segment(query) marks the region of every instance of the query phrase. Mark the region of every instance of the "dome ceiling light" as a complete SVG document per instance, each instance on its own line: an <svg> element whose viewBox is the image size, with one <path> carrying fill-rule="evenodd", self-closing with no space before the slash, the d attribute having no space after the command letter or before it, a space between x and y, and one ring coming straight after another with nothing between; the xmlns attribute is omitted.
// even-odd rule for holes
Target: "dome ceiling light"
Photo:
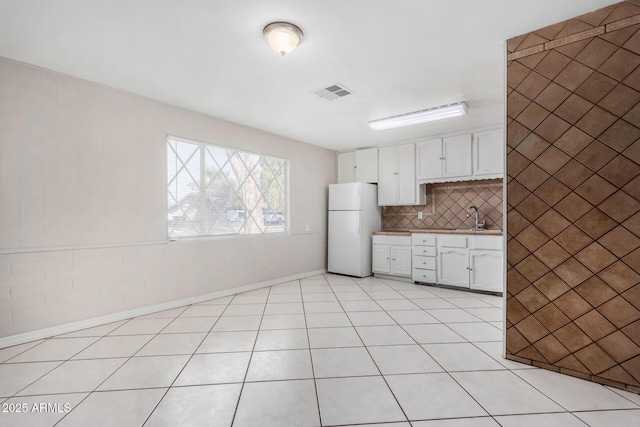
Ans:
<svg viewBox="0 0 640 427"><path fill-rule="evenodd" d="M262 30L266 41L273 50L279 53L283 56L293 51L301 42L304 34L300 28L293 24L285 22L275 22L269 24Z"/></svg>

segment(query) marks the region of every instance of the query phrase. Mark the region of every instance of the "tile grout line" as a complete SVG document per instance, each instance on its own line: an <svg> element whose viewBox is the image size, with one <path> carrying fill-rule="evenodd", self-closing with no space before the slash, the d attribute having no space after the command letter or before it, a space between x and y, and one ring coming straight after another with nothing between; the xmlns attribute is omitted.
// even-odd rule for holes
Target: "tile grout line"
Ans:
<svg viewBox="0 0 640 427"><path fill-rule="evenodd" d="M380 368L371 354L369 349L353 322L342 305L342 302L338 299L335 291L331 285L330 286L331 291L343 310L345 315L361 341L366 352L378 371L387 388L393 397L395 401L405 418L406 422L411 423L407 414L396 395L393 391L384 375L383 374ZM355 283L358 286L380 307L385 314L390 317L384 308L378 304L377 300L373 299L369 294L356 280L357 279L352 279ZM395 319L391 319L395 322ZM376 375L374 378L378 376Z"/></svg>
<svg viewBox="0 0 640 427"><path fill-rule="evenodd" d="M55 426L62 422L65 418L84 402L90 397L101 384L109 378L126 363L132 356L124 362L113 372L109 375L104 380L94 387L92 391L87 392L86 396L82 399L68 412L63 415L54 425ZM81 352L87 349L106 337L111 333L131 322L135 318L130 318L125 322L115 328L111 331L101 337L89 346L84 349ZM105 358L108 359L117 359L112 357L113 358ZM77 356L80 352L79 353L71 357ZM152 337L149 341L153 339ZM91 358L87 360L92 360ZM71 359L67 360L70 361Z"/></svg>
<svg viewBox="0 0 640 427"><path fill-rule="evenodd" d="M73 355L68 359L60 361L60 363L21 389L17 391L11 396L3 398L3 402L13 399L23 397L29 397L35 395L18 396L17 394L24 390L58 368L67 362L73 360L72 358L93 345L105 336L95 336L93 337L72 337L75 338L98 338L98 339ZM56 337L55 336L44 339L40 342L13 356L2 363L0 365L4 364L8 365L24 363L37 363L58 362L56 361L41 361L21 362L7 363L12 359L48 341L56 339ZM67 393L53 393L53 395L80 393L87 393L87 396L77 403L76 406L83 402L92 392L69 392ZM132 319L127 320L109 332L110 333L127 323Z"/></svg>
<svg viewBox="0 0 640 427"><path fill-rule="evenodd" d="M185 363L179 371L171 383L160 398L156 403L147 416L142 424L142 425L146 424L157 409L163 400L174 386L175 382L180 376L196 354L197 350L200 348L215 326L221 318L233 300L239 294L234 294L230 301L225 306L225 307L204 336L198 345L193 351ZM161 331L165 329L170 325L190 308L194 306L194 304L189 305L166 326L155 336L160 335ZM134 353L133 357L154 339L154 337L135 353ZM178 334L185 334L184 332Z"/></svg>
<svg viewBox="0 0 640 427"><path fill-rule="evenodd" d="M546 395L543 391L534 386L519 375L518 376L517 371L523 371L520 369L513 369L505 367L505 369L501 369L497 371L507 370L513 373L518 378L526 383L542 395L558 405L559 407L564 409L564 411L559 411L541 412L531 413L536 415L547 414L557 414L570 413L574 417L582 422L584 422L574 414L578 413L617 411L632 411L640 409L640 405L623 395L612 390L617 395L623 398L639 408L609 409L586 409L578 411L570 411L550 397ZM384 379L387 386L391 392L404 414L404 410L398 400L386 381L385 375L380 370L380 368L373 357L372 357L368 347L363 341L348 313L344 308L341 300L337 298L340 293L335 291L332 285L328 281L327 277L323 276L324 279L328 284L331 294L336 298L338 305L342 308L343 312L348 319L352 327L356 332L368 354L378 369L379 374ZM165 397L169 390L173 388L191 387L193 385L174 386L175 382L185 368L201 346L206 338L211 334L212 330L222 316L222 313L215 321L213 325L209 328L209 332L205 334L203 339L193 352L188 360L174 379L171 385L166 389L164 394L158 401L155 406L151 411L145 422L147 422L160 403ZM103 391L97 391L97 388L110 378L124 366L130 360L152 341L152 340L160 335L171 335L169 334L161 334L162 331L169 327L175 320L179 318L180 314L179 314L156 334L150 340L131 356L111 374L97 386L94 390L90 392L74 406L74 409L81 405L92 393L100 393ZM403 325L389 314L389 312L383 307L378 304L378 300L373 299L365 289L359 283L354 281L364 292L364 293L382 309L379 311L384 313L392 319L396 324L398 326L413 339L416 344L431 357L428 351L420 344L405 330ZM309 330L306 318L307 313L304 304L301 285L299 283L302 302L303 317L305 320L305 326L311 361L312 374L314 382L314 386L316 384L315 369L313 365L313 358L309 334ZM103 338L111 336L107 334L101 337L97 337L98 339L68 359L63 361L58 365L33 382L35 382L59 367L66 362L76 360L96 360L94 359L70 359L95 344ZM268 304L268 299L271 294L272 287L269 287L269 292L262 312L262 316L257 330L251 355L255 353L258 338L266 312ZM402 295L402 299L397 300L407 300L412 302L412 298L403 295L399 287L397 288L383 280L380 280L385 286ZM246 382L246 380L250 363L248 364L247 369L238 398L233 418L235 419L239 404L240 399L242 394L242 390ZM476 341L470 341L466 338L462 337L465 341L481 351L493 360L497 360L486 351L476 345ZM155 389L163 389L166 387L160 386L156 387L150 387L119 390L107 390L110 391L142 390ZM330 378L348 378L371 377L379 377L375 375L357 375L346 377L327 377ZM114 328L109 334L115 331L136 318L133 318ZM405 311L426 312L429 314L427 310L421 307L419 310L389 310L392 311ZM454 372L483 372L492 371L494 370L479 369L481 370L465 371L451 371ZM55 395L78 394L78 393L82 394L84 392L67 392L65 393L52 393ZM319 416L321 416L319 409L319 402L317 386L315 388ZM258 382L287 381L292 381L289 379L284 379L282 380L273 380L255 381ZM448 301L445 296L434 295L436 299ZM227 303L223 313L225 312L235 297L242 294L236 294L229 303ZM136 356L139 358L148 357L167 356L165 355L149 355L145 356ZM458 309L467 312L466 308L457 306L455 303L451 303ZM470 322L471 323L488 323L492 326L489 322L480 318L480 322ZM515 413L517 414L502 414L498 416L524 415L523 414ZM478 418L476 417L454 417L450 419ZM56 425L62 421L68 414L65 414L61 419L56 422ZM396 375L416 375L409 373L404 374L390 374L391 376ZM220 383L223 384L238 384L238 382L229 382L227 383ZM442 367L437 360L433 359L436 364L442 368ZM31 347L25 351L36 347L43 343L41 343ZM388 346L400 346L404 344L392 344ZM175 334L187 334L191 332L181 332ZM443 373L451 374L445 369L443 369ZM442 324L448 327L447 323L438 321ZM531 366L527 366L525 370L531 370ZM120 359L117 357L105 358L108 359ZM13 396L3 400L5 401L17 396ZM495 417L490 414L488 416L495 420ZM46 340L45 341L58 338L53 337ZM230 351L222 353L234 353L234 351ZM115 335L114 337L125 336L123 335ZM602 386L609 391L609 387ZM32 382L25 387L25 388L34 383ZM203 386L210 385L208 384L200 384ZM483 406L476 401L481 408ZM35 362L23 362L26 363L37 363ZM376 290L369 290L372 292L376 292ZM226 316L229 317L238 317L236 316ZM186 311L188 306L184 307ZM377 325L368 325L372 327ZM330 347L334 349L339 347ZM279 351L277 350L268 350L271 351ZM459 383L457 384L464 389ZM379 325L383 327L387 325ZM81 339L85 337L77 337ZM283 351L287 349L279 349ZM202 353L206 355L210 353ZM100 360L104 358L96 358ZM283 328L286 329L293 329L291 328ZM292 328L295 329L302 329L300 328ZM464 323L470 323L468 322L461 322ZM484 341L477 341L480 342L486 342ZM492 341L485 341L488 342L494 342ZM355 348L361 347L360 345ZM339 328L337 325L335 328ZM453 332L457 334L454 330Z"/></svg>
<svg viewBox="0 0 640 427"><path fill-rule="evenodd" d="M597 410L584 411L586 410L580 411L573 411L563 405L559 402L558 402L553 398L545 393L544 391L537 387L533 384L522 377L516 373L520 370L515 370L511 372L515 375L520 379L543 395L550 400L569 413L578 412L592 412ZM624 409L613 409L603 409L600 411L621 410L628 410L628 408ZM599 384L603 389L607 389L605 385ZM540 369L542 368L537 368ZM530 369L525 369L528 370ZM587 380L582 380L585 381ZM636 402L631 402L634 403Z"/></svg>
<svg viewBox="0 0 640 427"><path fill-rule="evenodd" d="M446 375L458 385L478 406L484 410L486 414L495 420L495 419L485 407L465 388L455 379L451 373L440 364L422 345L405 330L405 331L425 352L430 357L437 363ZM467 343L474 344L464 337L460 335ZM444 325L457 334L455 331L450 328L447 324L443 322ZM398 325L403 329L402 325ZM439 297L441 299L445 298Z"/></svg>
<svg viewBox="0 0 640 427"><path fill-rule="evenodd" d="M264 306L260 320L251 352L247 366L241 386L234 411L231 421L230 427L235 423L236 417L238 412L239 406L242 396L246 382L249 370L250 369L258 339L260 335L260 330L264 317L267 307L269 297L271 293L272 286L269 286ZM236 294L233 299L235 299Z"/></svg>
<svg viewBox="0 0 640 427"><path fill-rule="evenodd" d="M300 293L301 297L303 314L305 325L307 340L309 347L309 353L312 372L314 386L314 390L316 398L316 406L318 415L319 425L322 426L322 416L320 407L317 380L315 373L315 368L313 362L313 356L310 339L305 306L304 295L302 291L302 284L300 281ZM323 276L325 283L330 286L324 275Z"/></svg>
<svg viewBox="0 0 640 427"><path fill-rule="evenodd" d="M14 398L20 398L17 394L29 387L66 363L74 359L71 359L76 356L102 339L104 336L97 339L65 360L61 361L58 365L54 367L38 378L13 394L13 396L9 397L4 401ZM90 396L92 392L88 392L86 396L77 403L72 410L67 413L59 420L54 425L58 424L63 419ZM41 345L48 341L52 341L56 337L49 337L40 343L29 348L25 352ZM120 327L132 320L132 317L125 322L115 328L111 332L116 330ZM8 361L15 357L19 356L17 355L7 360ZM56 362L54 361L48 361L51 362ZM23 352L19 354L23 354Z"/></svg>
<svg viewBox="0 0 640 427"><path fill-rule="evenodd" d="M75 405L73 409L64 415L55 425L56 425L63 421L69 414L94 393L101 393L97 389L116 373L138 353L145 347L155 338L161 334L161 331L165 329L192 305L187 305L181 313L174 317L173 320L161 329L140 348L130 356L125 359L128 359L124 362L102 381L79 402ZM144 316L131 318L100 338L88 347L87 348L95 344L104 338L109 337L129 336L146 335L152 335L150 334L118 335L109 335L135 319L142 318L147 318ZM156 404L147 417L144 422L149 418L159 403L164 397L170 388L170 385ZM79 359L76 360L100 360L119 359L119 357L111 357L107 358ZM137 390L135 389L126 389L120 391L131 390ZM148 388L140 388L139 390L150 389ZM159 355L150 355L153 357L157 357ZM166 388L164 387L152 387L155 388ZM182 371L182 369L178 374L178 376ZM114 391L112 390L104 390L107 391Z"/></svg>

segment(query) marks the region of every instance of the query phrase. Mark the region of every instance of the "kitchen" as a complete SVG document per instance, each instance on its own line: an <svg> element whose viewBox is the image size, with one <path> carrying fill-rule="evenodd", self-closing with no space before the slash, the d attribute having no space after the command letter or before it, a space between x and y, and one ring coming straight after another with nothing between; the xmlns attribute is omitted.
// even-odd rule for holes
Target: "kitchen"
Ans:
<svg viewBox="0 0 640 427"><path fill-rule="evenodd" d="M259 396L304 394L310 424L427 423L443 417L490 425L526 422L532 412L566 421L598 425L598 416L633 417L637 411L638 314L637 73L636 3L606 1L520 2L464 2L464 15L459 5L376 2L335 3L333 8L283 1L269 6L250 1L246 9L221 2L176 7L144 0L111 5L69 1L68 9L37 0L0 3L0 187L0 366L8 404L45 396L78 397L62 425L113 402L140 402L142 422L154 411L154 421L203 383L186 368L182 386L171 387L182 367L208 360L226 360L249 376L206 385L207 393L229 396L230 419L238 412L246 425L261 407ZM377 173L383 239L408 230L443 231L412 233L427 241L378 242L377 277L360 279L327 274L328 187L360 167ZM261 234L173 237L167 229L167 177L190 171L180 190L209 197L195 177L215 170L198 167L179 151L170 159L172 138L199 153L202 166L221 159L215 184L226 191L257 170L238 160L259 153L262 163L283 165L270 170L272 177L263 197L232 196L229 205L208 217L182 205L184 219L213 218L217 230L257 231ZM464 102L469 113L461 117L385 131L372 131L369 121ZM264 42L263 29L276 19L297 23L304 34L298 49L281 57ZM469 288L498 283L492 274L498 261L504 266L505 320L477 317L504 311L497 296L413 284L417 281ZM122 390L125 373L143 372L145 359L166 365L174 378L155 378L156 386ZM432 392L437 383L447 399L462 395L461 413L446 412L448 405L433 405L426 414L412 399L411 388ZM61 390L46 385L75 365L91 365L94 374ZM351 399L379 389L380 418L368 419L365 398L341 413L340 398ZM223 352L204 336L250 336L258 351L239 345ZM486 391L474 372L460 372L455 349L486 376L505 386ZM202 344L205 354L166 354L165 340L185 340L176 349ZM399 365L387 361L411 356L420 360L419 371L399 372ZM471 274L475 250L491 261L476 281ZM336 354L369 362L359 364L330 365ZM289 378L260 376L297 367L302 371ZM405 264L385 264L387 253L404 253ZM570 389L584 397L589 406L566 400ZM283 369L256 371L258 363L283 363ZM476 228L484 220L486 230L463 235L457 230ZM262 331L260 310L276 329ZM228 330L231 319L244 322L243 331ZM512 411L499 405L510 389ZM454 341L432 342L438 331ZM481 325L484 341L468 333ZM130 342L128 351L106 342ZM343 96L328 99L335 85ZM515 405L520 397L536 408ZM285 223L287 232L270 232ZM500 245L480 241L497 238Z"/></svg>
<svg viewBox="0 0 640 427"><path fill-rule="evenodd" d="M365 187L354 185L332 185L329 192L329 272L360 276L375 273L376 277L388 277L490 292L503 295L502 194L504 129L493 130L432 139L415 144L358 150L338 154L338 183L364 182L377 184L377 197L371 195L371 211L378 205L384 206L382 217L378 215L370 226L365 225L366 219L350 221L345 218L334 218L332 211L354 209L354 205L366 205ZM352 240L346 237L361 229L364 240L373 231L372 244L367 240L361 249L348 244ZM356 257L348 257L348 252L368 254L361 268ZM358 199L358 194L363 194L362 203L348 203ZM435 246L439 234L437 253Z"/></svg>

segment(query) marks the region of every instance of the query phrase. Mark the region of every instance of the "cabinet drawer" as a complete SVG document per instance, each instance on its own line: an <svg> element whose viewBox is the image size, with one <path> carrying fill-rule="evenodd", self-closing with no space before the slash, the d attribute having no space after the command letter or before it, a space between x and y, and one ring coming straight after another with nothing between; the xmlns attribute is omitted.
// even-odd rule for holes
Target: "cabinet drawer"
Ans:
<svg viewBox="0 0 640 427"><path fill-rule="evenodd" d="M481 237L476 236L473 240L474 240L473 249L490 250L503 250L503 236L479 236Z"/></svg>
<svg viewBox="0 0 640 427"><path fill-rule="evenodd" d="M467 238L459 236L443 236L438 238L438 247L457 248L467 248Z"/></svg>
<svg viewBox="0 0 640 427"><path fill-rule="evenodd" d="M372 243L375 244L391 245L398 246L411 246L411 236L400 236L378 235L372 235Z"/></svg>
<svg viewBox="0 0 640 427"><path fill-rule="evenodd" d="M414 281L419 282L432 283L436 283L436 275L435 270L423 270L414 268L412 277Z"/></svg>
<svg viewBox="0 0 640 427"><path fill-rule="evenodd" d="M432 246L414 246L413 249L413 253L414 255L425 256L435 257L436 255L436 248Z"/></svg>
<svg viewBox="0 0 640 427"><path fill-rule="evenodd" d="M430 235L421 233L416 233L412 234L412 244L415 246L435 246L436 244L436 239L434 235Z"/></svg>
<svg viewBox="0 0 640 427"><path fill-rule="evenodd" d="M436 258L434 257L418 256L414 256L413 259L413 268L434 270L436 265Z"/></svg>

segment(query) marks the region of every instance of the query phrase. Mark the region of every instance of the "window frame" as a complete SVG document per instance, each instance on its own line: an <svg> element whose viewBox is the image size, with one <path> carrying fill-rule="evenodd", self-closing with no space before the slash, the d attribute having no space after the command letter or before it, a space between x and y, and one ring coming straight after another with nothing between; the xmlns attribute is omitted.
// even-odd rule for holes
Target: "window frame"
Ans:
<svg viewBox="0 0 640 427"><path fill-rule="evenodd" d="M215 144L204 141L200 141L171 134L166 134L164 148L165 178L164 195L166 203L165 216L165 227L167 239L172 242L186 241L190 240L215 239L256 238L263 236L279 236L291 234L290 203L290 193L291 189L290 180L290 160L282 157L259 153L229 146ZM229 150L235 153L251 155L278 160L284 162L284 221L283 226L284 230L280 231L267 231L268 229L259 233L246 233L232 232L216 234L204 234L180 236L171 236L168 215L170 206L168 190L169 178L169 144L171 140L191 144L197 145L200 158L200 168L199 172L201 183L206 173L206 168L205 164L202 160L205 155L206 147L212 147L216 149ZM240 229L245 229L244 223ZM203 187L199 186L201 193ZM261 191L261 197L265 197Z"/></svg>

